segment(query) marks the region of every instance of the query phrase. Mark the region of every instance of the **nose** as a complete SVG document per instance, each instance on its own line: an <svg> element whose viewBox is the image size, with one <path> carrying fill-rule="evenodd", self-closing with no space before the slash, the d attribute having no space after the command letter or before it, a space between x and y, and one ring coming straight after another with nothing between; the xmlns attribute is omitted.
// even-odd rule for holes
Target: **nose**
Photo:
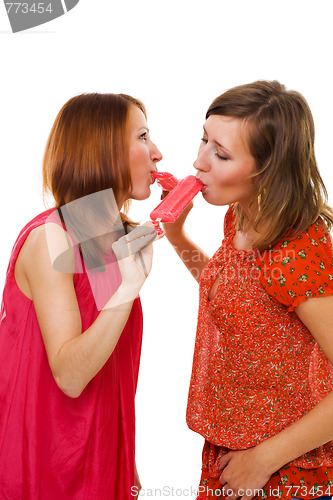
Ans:
<svg viewBox="0 0 333 500"><path fill-rule="evenodd" d="M157 147L153 142L152 145L150 152L150 155L153 162L156 163L162 160L163 156Z"/></svg>
<svg viewBox="0 0 333 500"><path fill-rule="evenodd" d="M210 169L208 160L207 155L205 155L203 148L200 148L198 154L197 158L194 162L193 165L196 170L201 171L207 171Z"/></svg>

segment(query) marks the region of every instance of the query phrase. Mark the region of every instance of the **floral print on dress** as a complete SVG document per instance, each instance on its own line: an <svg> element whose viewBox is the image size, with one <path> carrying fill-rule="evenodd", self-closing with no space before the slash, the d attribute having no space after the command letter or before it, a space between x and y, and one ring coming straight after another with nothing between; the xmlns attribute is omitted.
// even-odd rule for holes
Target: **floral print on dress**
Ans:
<svg viewBox="0 0 333 500"><path fill-rule="evenodd" d="M331 277L333 273L332 246L332 240L330 235L325 233L324 222L318 218L304 233L292 240L287 239L281 243L276 244L271 248L260 253L258 261L262 284L277 301L289 307L291 312L299 303L311 297L317 297L333 293L333 285Z"/></svg>
<svg viewBox="0 0 333 500"><path fill-rule="evenodd" d="M319 219L297 238L287 238L266 251L248 251L235 249L232 243L235 232L233 207L231 205L225 217L224 238L222 244L204 269L201 276L198 321L186 417L189 428L203 436L206 442L220 450L236 450L249 448L276 434L303 416L333 389L333 368L309 331L294 312L294 308L303 300L333 293L332 241L329 235L324 233L323 224ZM333 479L333 442L329 442L287 464L283 469L284 475L288 478L285 486L289 486L295 470L300 469L307 486L319 484L318 477L324 469L328 473L327 482ZM203 479L216 479L216 473L205 461L206 452L203 456ZM212 286L218 280L215 296L209 297ZM271 479L277 483L281 480L279 474Z"/></svg>

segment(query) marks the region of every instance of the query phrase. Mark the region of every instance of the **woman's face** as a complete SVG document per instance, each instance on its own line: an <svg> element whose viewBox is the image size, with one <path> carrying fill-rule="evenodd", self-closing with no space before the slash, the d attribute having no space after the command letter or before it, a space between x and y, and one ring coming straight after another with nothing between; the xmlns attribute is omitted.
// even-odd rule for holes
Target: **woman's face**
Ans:
<svg viewBox="0 0 333 500"><path fill-rule="evenodd" d="M228 205L237 201L245 211L248 208L255 189L253 179L248 177L255 172L256 168L255 161L250 153L244 140L244 129L241 128L241 120L227 116L211 115L206 121L204 125L204 132L197 159L194 163L194 167L199 171L197 177L206 185L202 193L207 202L214 205Z"/></svg>
<svg viewBox="0 0 333 500"><path fill-rule="evenodd" d="M141 110L133 104L130 109L129 126L130 131L129 152L129 158L130 172L132 184L132 189L127 198L139 200L147 199L150 195L150 187L154 180L152 173L156 171L156 163L162 159L162 155L150 138L149 131L145 117Z"/></svg>

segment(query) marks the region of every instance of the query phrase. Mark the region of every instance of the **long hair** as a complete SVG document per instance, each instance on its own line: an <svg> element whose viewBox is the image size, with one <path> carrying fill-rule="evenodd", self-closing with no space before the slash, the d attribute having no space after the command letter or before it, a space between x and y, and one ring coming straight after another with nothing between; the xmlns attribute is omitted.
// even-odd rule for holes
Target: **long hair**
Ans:
<svg viewBox="0 0 333 500"><path fill-rule="evenodd" d="M131 187L129 164L128 122L130 105L135 105L146 115L145 107L139 100L124 94L110 94L90 93L78 95L72 98L63 106L56 118L47 141L43 162L43 193L51 192L57 208L76 199L105 189L112 188L116 199L121 192L128 192Z"/></svg>
<svg viewBox="0 0 333 500"><path fill-rule="evenodd" d="M131 183L129 160L129 111L132 105L136 106L146 115L145 107L139 100L124 94L111 94L89 93L73 97L63 106L56 118L47 141L43 162L43 189L44 195L50 192L55 200L55 206L64 224L82 250L80 242L85 241L86 264L90 267L101 265L101 250L97 239L93 240L90 236L93 223L107 228L110 220L114 220L113 209L108 206L106 197L102 195L103 191L112 189L114 200L118 201L121 195L130 191ZM97 203L70 203L100 192ZM129 221L126 215L129 204L128 200L124 206L124 212L121 216L126 232ZM66 221L62 218L66 211Z"/></svg>
<svg viewBox="0 0 333 500"><path fill-rule="evenodd" d="M241 119L247 145L256 163L256 172L253 177L256 192L252 201L258 200L258 210L254 225L255 229L259 227L261 236L254 243L258 249L263 249L277 242L287 234L292 238L300 234L321 215L326 224L326 231L331 229L333 222L333 211L327 204L327 192L317 166L314 149L315 132L313 118L308 104L303 96L295 91L287 90L285 86L276 81L258 81L229 89L214 100L207 111L206 118L212 115L222 115ZM235 210L238 228L242 227L244 215L240 206L236 203Z"/></svg>

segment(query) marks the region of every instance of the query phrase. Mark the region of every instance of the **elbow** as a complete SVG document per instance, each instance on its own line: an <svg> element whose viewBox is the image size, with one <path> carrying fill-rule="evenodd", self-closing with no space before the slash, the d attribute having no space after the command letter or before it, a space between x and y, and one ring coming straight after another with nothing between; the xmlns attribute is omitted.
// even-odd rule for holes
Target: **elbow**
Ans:
<svg viewBox="0 0 333 500"><path fill-rule="evenodd" d="M65 381L62 377L54 375L54 379L59 389L67 396L72 399L77 399L82 393L84 389L84 387L80 386L72 381Z"/></svg>
<svg viewBox="0 0 333 500"><path fill-rule="evenodd" d="M72 390L68 390L62 389L62 392L67 396L72 399L77 399L82 394L83 390L76 391Z"/></svg>

